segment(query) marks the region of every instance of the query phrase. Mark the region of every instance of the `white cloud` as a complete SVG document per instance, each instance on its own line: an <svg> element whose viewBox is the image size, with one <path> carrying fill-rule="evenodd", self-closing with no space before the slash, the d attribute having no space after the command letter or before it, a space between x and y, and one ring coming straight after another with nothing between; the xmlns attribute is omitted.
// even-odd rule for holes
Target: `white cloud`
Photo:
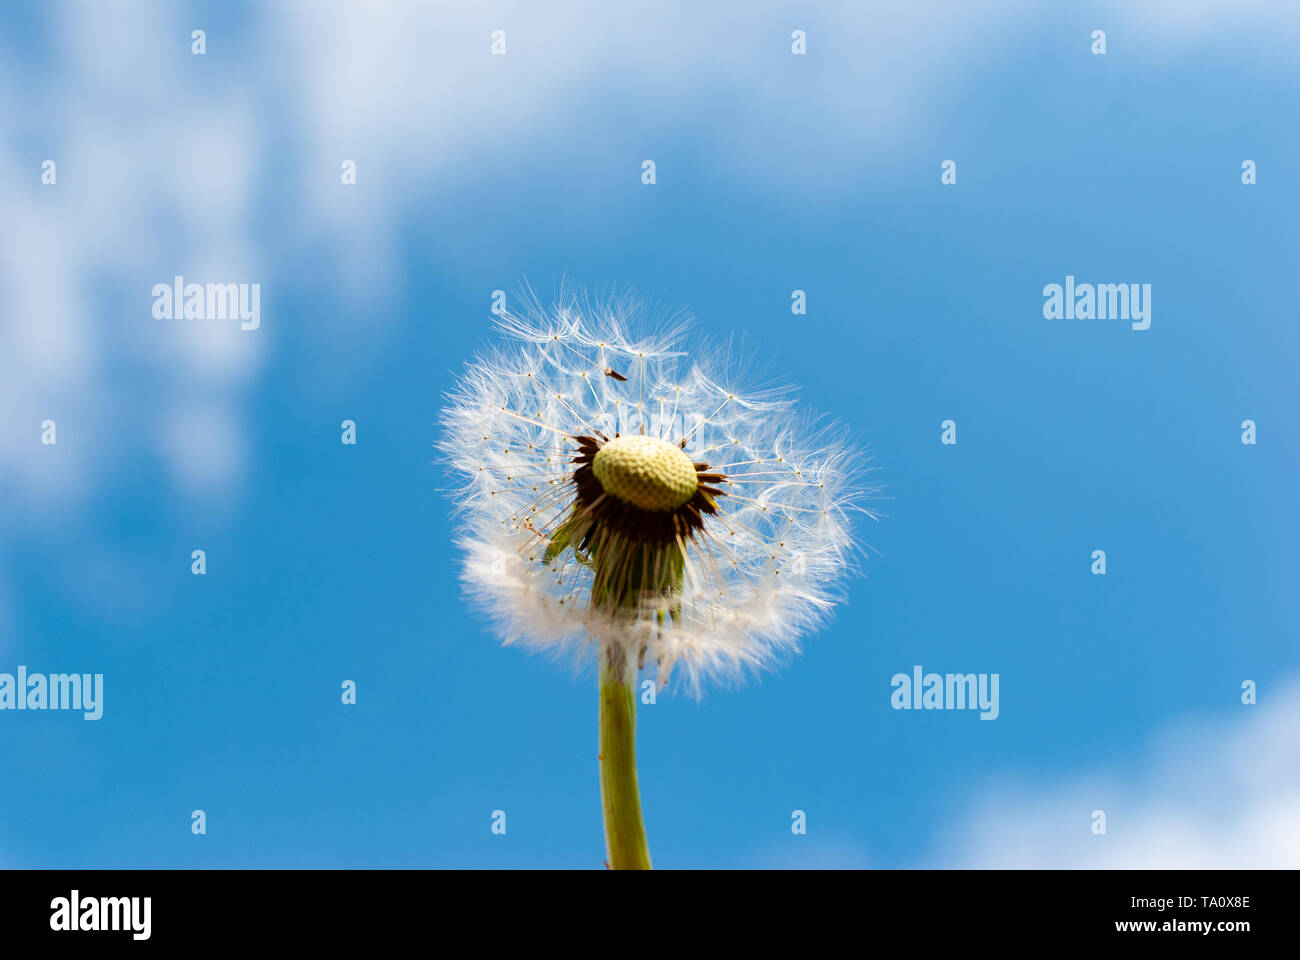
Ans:
<svg viewBox="0 0 1300 960"><path fill-rule="evenodd" d="M199 326L183 328L153 320L151 288L175 272L236 271L229 279L242 279L262 256L253 218L251 167L260 161L251 85L228 82L213 96L176 56L159 55L181 34L166 5L86 5L65 8L53 25L53 62L38 72L28 63L9 62L0 74L0 110L26 141L7 138L0 151L6 225L0 247L0 466L17 501L60 516L103 483L123 457L175 448L167 426L171 408L203 394L238 419L242 385L261 363L258 343L248 339L236 349L218 332ZM57 447L41 446L39 424L46 417L58 423ZM57 185L40 185L40 160L57 162ZM189 474L176 473L179 490L191 488ZM238 443L227 443L226 451L239 458Z"/></svg>
<svg viewBox="0 0 1300 960"><path fill-rule="evenodd" d="M1235 707L1239 714L1228 722L1185 721L1151 744L1144 757L1049 784L1023 779L1001 782L931 854L934 865L1007 868L1300 868L1300 724L1300 677L1287 683L1262 685L1260 705ZM1107 834L1095 836L1091 831L1093 810L1105 811Z"/></svg>
<svg viewBox="0 0 1300 960"><path fill-rule="evenodd" d="M173 474L190 494L201 497L217 497L233 486L243 473L245 452L241 428L229 410L218 403L186 407L169 413L163 432L164 449Z"/></svg>

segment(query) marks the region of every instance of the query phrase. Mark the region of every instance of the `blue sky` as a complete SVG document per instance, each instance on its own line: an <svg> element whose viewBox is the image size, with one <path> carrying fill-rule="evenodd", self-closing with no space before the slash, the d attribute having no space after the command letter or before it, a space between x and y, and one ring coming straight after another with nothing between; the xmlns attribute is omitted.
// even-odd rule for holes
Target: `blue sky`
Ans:
<svg viewBox="0 0 1300 960"><path fill-rule="evenodd" d="M1294 227L1299 211L1294 50L1300 19L1286 4L1073 5L1011 4L755 7L699 14L687 5L629 5L595 25L574 5L290 5L8 5L0 18L0 203L7 211L0 261L0 671L104 673L104 715L0 711L0 864L11 866L600 866L594 676L499 645L460 595L434 420L461 363L491 338L491 291L626 288L695 315L701 333L732 335L872 443L886 518L861 530L874 551L833 622L793 662L758 682L640 708L639 760L647 830L657 866L1294 865L1300 860L1297 675ZM150 289L174 276L262 284L262 326L152 318ZM1000 716L890 709L891 676L925 670L1000 674ZM1066 279L1152 285L1152 323L1044 319L1042 288ZM790 315L791 290L807 290L807 317ZM356 420L358 444L339 444L341 420ZM794 28L808 31L808 55L790 54ZM43 419L57 420L57 445L39 443ZM940 422L957 421L958 444L940 444ZM190 575L193 549L207 551L207 575ZM792 810L807 811L808 835L790 833ZM507 31L507 55L489 53L493 29ZM1090 54L1092 30L1107 30L1107 54ZM1107 810L1108 834L1091 834L1092 810ZM1106 550L1107 575L1090 574L1092 550ZM341 681L356 681L358 704L340 704ZM193 809L207 812L207 835L191 835ZM507 836L489 832L495 809L507 811ZM1258 444L1240 443L1245 418L1257 421ZM207 54L189 53L196 28L206 29ZM58 183L41 184L41 161L53 158ZM1242 681L1257 683L1258 704L1241 704ZM940 184L940 163L952 159L958 183ZM339 183L346 159L357 162L357 184Z"/></svg>

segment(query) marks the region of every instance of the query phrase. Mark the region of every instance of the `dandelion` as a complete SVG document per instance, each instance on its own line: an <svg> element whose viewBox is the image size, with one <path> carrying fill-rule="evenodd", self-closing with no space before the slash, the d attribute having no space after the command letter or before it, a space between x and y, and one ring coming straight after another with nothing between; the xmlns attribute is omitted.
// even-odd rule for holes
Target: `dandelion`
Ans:
<svg viewBox="0 0 1300 960"><path fill-rule="evenodd" d="M733 679L771 665L797 649L798 639L825 619L856 553L851 516L866 509L861 457L840 426L799 411L786 389L743 387L725 350L704 345L689 353L684 323L650 332L646 307L628 298L597 306L571 297L547 311L534 301L522 312L499 319L503 342L468 364L444 411L441 448L461 482L453 492L458 510L464 581L471 596L497 623L505 641L544 650L595 653L599 683L601 790L610 867L649 868L635 768L635 694L640 669L652 670L660 687L674 677L696 695L707 678Z"/></svg>

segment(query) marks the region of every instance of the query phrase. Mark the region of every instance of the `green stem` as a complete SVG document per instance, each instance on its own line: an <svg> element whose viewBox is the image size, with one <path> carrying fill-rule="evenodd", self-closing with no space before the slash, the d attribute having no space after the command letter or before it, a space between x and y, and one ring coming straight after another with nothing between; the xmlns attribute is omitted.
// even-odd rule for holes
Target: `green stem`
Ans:
<svg viewBox="0 0 1300 960"><path fill-rule="evenodd" d="M635 734L636 712L635 688L636 672L621 655L611 656L609 650L601 650L599 673L599 734L601 789L609 868L614 869L651 869L651 864L642 820L635 758Z"/></svg>

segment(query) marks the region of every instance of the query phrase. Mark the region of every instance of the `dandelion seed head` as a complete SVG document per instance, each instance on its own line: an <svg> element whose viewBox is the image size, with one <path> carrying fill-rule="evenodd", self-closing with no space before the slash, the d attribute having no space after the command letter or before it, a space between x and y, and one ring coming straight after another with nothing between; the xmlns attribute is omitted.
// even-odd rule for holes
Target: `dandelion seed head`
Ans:
<svg viewBox="0 0 1300 960"><path fill-rule="evenodd" d="M443 410L440 447L457 480L454 495L467 591L495 620L505 641L543 650L583 652L603 643L668 683L670 676L696 694L705 679L731 679L766 668L798 649L799 639L825 621L860 553L853 529L856 516L872 517L863 455L842 427L798 409L788 389L755 388L736 372L725 349L691 342L682 324L654 324L644 304L628 299L599 304L571 296L548 310L535 302L499 321L501 342L469 363Z"/></svg>

